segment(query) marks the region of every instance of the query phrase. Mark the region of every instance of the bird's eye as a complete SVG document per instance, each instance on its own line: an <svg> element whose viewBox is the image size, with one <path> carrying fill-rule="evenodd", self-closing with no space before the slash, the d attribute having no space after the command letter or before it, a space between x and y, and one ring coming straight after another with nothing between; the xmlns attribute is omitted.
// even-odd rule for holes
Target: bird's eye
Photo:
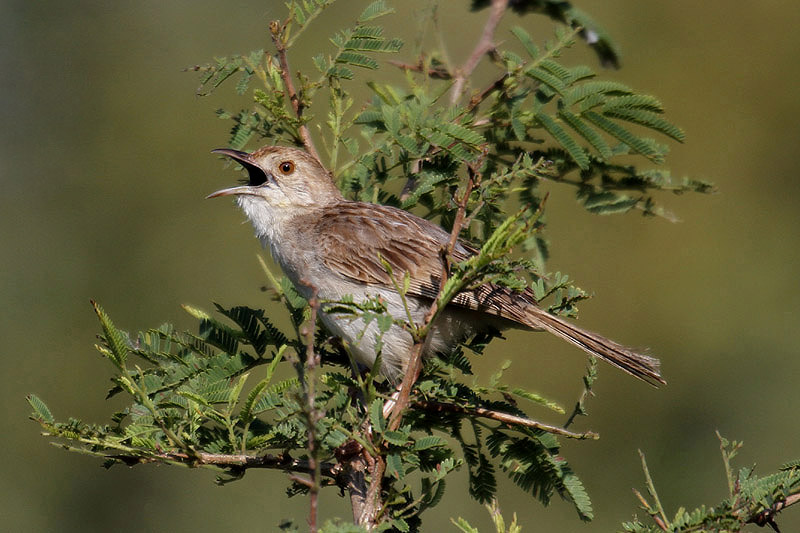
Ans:
<svg viewBox="0 0 800 533"><path fill-rule="evenodd" d="M292 173L295 169L295 165L293 161L284 161L279 164L279 169L284 175L288 175Z"/></svg>

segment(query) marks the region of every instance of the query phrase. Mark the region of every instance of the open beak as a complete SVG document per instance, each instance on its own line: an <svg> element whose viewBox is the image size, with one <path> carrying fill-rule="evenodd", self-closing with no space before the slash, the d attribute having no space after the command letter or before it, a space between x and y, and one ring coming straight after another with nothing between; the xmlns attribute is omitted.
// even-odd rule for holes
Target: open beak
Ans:
<svg viewBox="0 0 800 533"><path fill-rule="evenodd" d="M229 157L241 164L248 172L251 176L252 183L252 171L262 172L253 162L250 154L242 151L227 148L213 149L211 153L221 154ZM245 194L251 193L252 189L252 185L247 185L232 187L220 190L210 194L205 198L207 199L225 196Z"/></svg>
<svg viewBox="0 0 800 533"><path fill-rule="evenodd" d="M215 149L210 152L225 155L241 163L248 164L253 164L251 157L249 153L232 149L225 148Z"/></svg>
<svg viewBox="0 0 800 533"><path fill-rule="evenodd" d="M251 186L240 186L223 189L212 193L205 197L208 199L224 196L234 195L245 194L251 191Z"/></svg>

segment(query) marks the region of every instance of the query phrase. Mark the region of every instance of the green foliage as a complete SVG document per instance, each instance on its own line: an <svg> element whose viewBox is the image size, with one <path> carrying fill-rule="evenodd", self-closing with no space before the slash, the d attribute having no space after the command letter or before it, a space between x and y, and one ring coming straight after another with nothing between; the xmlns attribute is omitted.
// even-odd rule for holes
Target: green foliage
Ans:
<svg viewBox="0 0 800 533"><path fill-rule="evenodd" d="M643 509L652 519L653 524L645 524L637 519L622 524L622 531L633 533L652 533L666 531L678 533L698 531L709 532L738 532L751 523L762 526L768 525L779 532L774 516L792 499L796 500L800 491L800 461L793 461L783 466L779 472L763 477L755 476L755 467L743 468L734 474L731 467L731 461L741 447L742 443L725 439L717 432L727 479L729 497L713 507L702 506L690 511L681 506L670 520L660 502L643 455L642 461L648 492L651 497L652 503L636 492Z"/></svg>
<svg viewBox="0 0 800 533"><path fill-rule="evenodd" d="M31 394L32 418L41 424L46 434L69 442L65 448L105 458L105 466L159 462L197 466L220 470L219 484L240 479L250 465L283 469L306 464L310 417L303 404L307 383L296 377L286 377L284 367L298 364L298 355L305 353L304 339L299 335L303 321L286 298L284 303L299 321L292 324L293 332L278 330L259 309L217 307L221 320L198 309L185 307L199 322L197 334L177 333L169 324L138 334L134 340L115 326L103 309L94 305L104 331L97 348L116 368L110 395L125 394L131 403L104 425L87 424L75 419L58 423L42 400ZM388 392L386 384L372 383L368 386L333 366L320 375L314 404L324 415L313 422L320 460L332 486L344 482L333 472L341 451L354 443L386 459L386 479L383 485L389 518L413 525L421 512L438 504L445 490L447 475L465 464L470 474L470 493L479 501L490 502L496 494L495 463L519 486L547 505L555 492L572 501L583 518L591 517L591 506L580 483L559 453L558 440L543 431L477 421L468 415L468 410L479 407L525 416L511 399L511 395L553 408L556 404L519 388L509 389L499 383L501 372L492 378L492 387L468 387L460 382L461 373L442 360L436 362L417 384L419 399L432 407L412 411L397 430L391 430L382 411ZM324 360L336 358L324 341L315 347ZM441 406L463 409L441 414ZM367 437L361 430L366 423L372 429Z"/></svg>
<svg viewBox="0 0 800 533"><path fill-rule="evenodd" d="M505 520L500 511L497 501L493 500L490 504L486 504L486 507L491 516L497 533L520 533L522 529L517 523L517 518L515 513L512 521L506 529ZM451 519L452 523L463 533L478 533L479 530L470 525L465 519L459 517L458 520Z"/></svg>
<svg viewBox="0 0 800 533"><path fill-rule="evenodd" d="M290 0L284 20L270 22L271 49L218 59L200 70L200 95L230 84L239 95L251 94L252 106L235 112L219 110L218 117L232 122L229 146L240 150L268 143L302 146L319 156L348 197L398 206L434 220L474 244L474 256L453 264L435 301L440 312L462 290L489 282L516 290L529 289L551 312L573 317L586 294L561 273L547 273L543 182L574 187L577 200L591 213L608 214L640 209L644 214L672 217L656 200L657 192L713 192L711 184L687 178L675 184L662 164L668 150L649 136L682 142L685 134L666 118L658 99L597 75L589 66L571 66L561 57L582 36L606 65L617 65L618 53L608 36L585 14L568 3L544 0L511 2L515 12L543 14L556 21L555 38L547 42L516 26L491 55L496 70L487 86L471 87L471 70L450 63L442 51L422 51L408 62L392 61L406 73L403 84L389 84L377 75L386 57L398 57L404 43L379 25L394 11L385 0L369 2L349 27L330 32L313 59L314 74L290 71L287 54L334 0ZM463 467L469 473L469 494L481 503L494 501L499 472L546 506L556 494L571 503L582 520L591 520L594 510L582 483L563 457L556 436L590 437L532 421L521 406L564 414L558 403L502 380L507 364L487 380L474 375L466 353L479 353L497 334L488 331L426 365L401 419L385 415L394 385L378 378L377 371L362 375L345 350L310 320L320 308L349 314L378 325L378 344L391 325L399 323L421 344L430 326L388 316L382 301L306 302L286 278L276 278L265 268L275 306L289 317L289 327L279 329L263 309L216 306L216 314L185 306L198 323L197 333L177 333L168 323L132 338L116 327L101 308L95 305L103 334L97 348L115 367L109 396L123 395L129 403L105 425L57 421L42 400L31 394L32 418L68 449L102 457L106 466L155 462L212 468L220 472L219 483L235 482L250 468L270 468L292 472L287 494L309 493L313 499L326 485L352 491L358 461L367 456L370 470L359 481L370 484L380 505L374 530L420 531L421 513L442 501L448 474ZM582 415L597 372L592 361L582 394L566 426ZM507 528L495 505L491 510L497 531L519 532L516 520ZM363 531L361 527L330 521L321 531ZM370 93L366 101L357 102L351 87L364 82ZM385 264L401 295L408 289L408 279L396 279ZM464 520L457 521L461 531L474 531ZM473 9L481 9L488 2L473 1ZM424 27L417 42L427 45ZM298 530L291 522L280 529Z"/></svg>

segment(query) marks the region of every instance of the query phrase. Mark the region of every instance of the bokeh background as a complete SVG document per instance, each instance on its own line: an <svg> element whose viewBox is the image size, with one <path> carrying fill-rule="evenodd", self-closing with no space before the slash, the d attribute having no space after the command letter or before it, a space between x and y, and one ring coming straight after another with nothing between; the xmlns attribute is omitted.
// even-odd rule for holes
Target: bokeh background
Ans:
<svg viewBox="0 0 800 533"><path fill-rule="evenodd" d="M230 202L202 200L237 176L208 151L226 144L229 124L214 117L218 106L234 110L247 102L228 88L208 98L196 98L197 76L181 69L224 55L268 46L267 22L284 16L283 1L35 2L6 0L0 3L0 226L1 378L3 474L0 478L0 513L5 531L149 531L274 530L282 517L305 521L306 500L284 498L285 477L277 471L250 472L243 481L219 489L211 472L152 466L103 470L98 459L54 449L27 417L26 393L40 393L61 420L71 415L102 423L118 405L104 400L111 368L92 348L98 327L88 299L98 299L121 327L134 331L171 321L186 329L194 325L179 305L263 304L257 242ZM716 503L727 491L715 432L746 442L738 465L756 464L762 474L800 456L800 326L798 171L800 10L795 2L638 2L630 0L585 0L576 3L594 15L623 48L623 68L612 77L662 99L672 120L688 131L688 142L674 147L669 163L675 174L711 179L720 186L718 196L661 196L682 221L675 223L636 215L598 217L584 213L568 187L551 186L547 229L553 244L550 269L566 272L597 296L582 306L580 324L632 345L647 346L662 359L669 386L656 391L604 366L583 426L602 433L598 442L566 442L563 450L593 497L597 518L592 524L581 524L568 504L556 500L546 509L506 482L501 482L500 503L505 512L516 511L526 531L612 531L638 509L630 488L644 486L636 448L644 450L666 509ZM575 350L543 335L511 334L475 364L485 374L512 355L515 380L570 407L578 395L585 359ZM441 14L451 56L462 61L479 34L486 13L468 14L466 1L444 2ZM461 515L482 528L488 526L486 511L469 500L464 483L454 482L441 506L426 515L426 530L455 530L448 518ZM299 44L293 66L308 67L310 53L325 49L327 36L357 15L363 3L348 0L330 9ZM387 23L392 33L413 39L420 2L398 2L398 12ZM550 22L507 15L498 36L509 40L511 24L524 24L539 40L552 35ZM346 502L330 490L323 496L322 516L349 516ZM800 509L789 509L779 519L784 531L800 531ZM597 63L579 47L566 60ZM549 412L531 413L549 422L561 421Z"/></svg>

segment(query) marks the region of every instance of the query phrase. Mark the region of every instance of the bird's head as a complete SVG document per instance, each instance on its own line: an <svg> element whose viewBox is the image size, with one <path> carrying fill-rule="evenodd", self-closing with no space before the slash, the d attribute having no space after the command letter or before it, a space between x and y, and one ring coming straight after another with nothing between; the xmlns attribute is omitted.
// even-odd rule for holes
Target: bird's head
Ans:
<svg viewBox="0 0 800 533"><path fill-rule="evenodd" d="M265 146L251 153L226 148L213 150L213 152L225 155L233 159L247 170L249 178L247 184L220 190L211 194L207 198L233 195L237 196L237 202L252 220L252 209L265 209L273 211L322 206L341 200L342 196L325 169L314 157L303 151L295 148L276 146Z"/></svg>

